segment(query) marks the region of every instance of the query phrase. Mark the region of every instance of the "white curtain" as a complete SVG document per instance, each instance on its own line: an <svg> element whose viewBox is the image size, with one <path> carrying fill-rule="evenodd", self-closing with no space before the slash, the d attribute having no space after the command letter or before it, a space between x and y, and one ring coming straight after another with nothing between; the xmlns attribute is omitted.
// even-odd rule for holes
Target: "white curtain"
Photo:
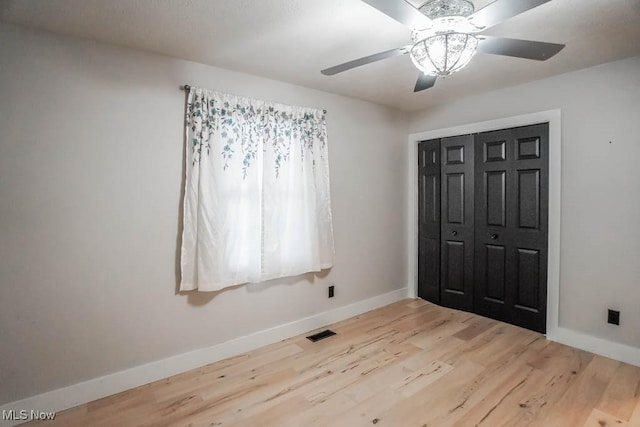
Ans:
<svg viewBox="0 0 640 427"><path fill-rule="evenodd" d="M251 282L257 282L329 268L333 265L334 251L329 185L329 169L325 115L322 110L282 105L191 87L188 95L186 115L186 138L187 142L183 229L181 255L181 290L215 291L225 287Z"/></svg>

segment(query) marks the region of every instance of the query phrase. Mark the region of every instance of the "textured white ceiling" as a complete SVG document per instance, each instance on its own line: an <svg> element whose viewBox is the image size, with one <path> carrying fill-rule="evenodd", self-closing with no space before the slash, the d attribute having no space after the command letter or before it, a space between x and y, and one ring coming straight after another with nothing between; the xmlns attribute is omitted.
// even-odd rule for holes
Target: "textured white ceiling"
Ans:
<svg viewBox="0 0 640 427"><path fill-rule="evenodd" d="M545 62L478 54L464 70L436 83L436 87L416 94L412 92L418 73L407 56L397 57L329 77L321 75L320 70L359 57L408 44L411 36L408 29L359 0L43 0L0 0L0 20L11 23L163 54L354 97L406 110L417 110L464 97L640 54L640 0L554 0L492 28L485 34L560 43L568 46L555 57ZM487 4L491 0L475 0L476 10ZM417 6L421 0L410 0Z"/></svg>

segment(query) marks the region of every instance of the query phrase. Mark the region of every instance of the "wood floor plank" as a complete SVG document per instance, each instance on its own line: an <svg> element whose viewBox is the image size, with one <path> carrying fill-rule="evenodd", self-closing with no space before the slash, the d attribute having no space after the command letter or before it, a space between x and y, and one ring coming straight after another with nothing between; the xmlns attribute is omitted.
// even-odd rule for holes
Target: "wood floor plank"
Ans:
<svg viewBox="0 0 640 427"><path fill-rule="evenodd" d="M637 401L634 411L633 411L628 424L630 426L640 426L640 390L637 390L635 398Z"/></svg>
<svg viewBox="0 0 640 427"><path fill-rule="evenodd" d="M640 368L546 340L543 335L472 314L440 307L418 299L407 299L265 347L61 412L54 421L29 423L50 426L189 426L286 427L429 426L492 427L496 426L587 427L640 427ZM313 343L304 337L327 328L334 330L338 335Z"/></svg>
<svg viewBox="0 0 640 427"><path fill-rule="evenodd" d="M579 426L584 424L596 405L600 400L620 363L611 359L599 356L595 356L586 368L579 373L577 379L559 400L554 404L555 408L550 418L545 421L545 425L551 427Z"/></svg>
<svg viewBox="0 0 640 427"><path fill-rule="evenodd" d="M400 395L389 388L385 388L370 398L353 406L346 411L339 414L334 415L327 420L323 420L309 425L309 427L318 427L322 426L333 427L343 427L347 426L352 427L383 425L379 416L386 411L398 404L403 399ZM286 424L287 427L299 427L299 425L291 424Z"/></svg>
<svg viewBox="0 0 640 427"><path fill-rule="evenodd" d="M272 426L277 427L281 425L283 418L289 417L294 414L308 411L313 405L302 396L295 395L290 398L279 403L269 408L241 419L237 422L232 424L236 427L253 427L257 426L266 427Z"/></svg>
<svg viewBox="0 0 640 427"><path fill-rule="evenodd" d="M310 402L325 400L333 394L343 389L356 382L361 381L368 376L375 375L388 366L403 360L420 350L415 347L408 344L401 348L397 348L393 353L384 348L372 358L360 360L354 362L337 371L335 376L329 381L323 384L316 384L311 386L303 393Z"/></svg>
<svg viewBox="0 0 640 427"><path fill-rule="evenodd" d="M540 372L524 365L511 366L505 379L492 389L487 392L477 403L469 402L470 409L455 421L454 425L459 426L464 426L473 425L479 427L503 425L522 425L517 422L513 422L513 418L519 418L519 413L523 410L521 406L512 404L514 400L518 400L518 395L533 382L536 382L535 376Z"/></svg>
<svg viewBox="0 0 640 427"><path fill-rule="evenodd" d="M531 374L533 369L527 366L521 357L528 345L536 342L535 338L516 328L509 327L509 331L503 331L497 335L495 345L491 351L486 351L486 347L479 347L477 352L469 352L456 363L471 361L485 368L477 376L467 379L466 384L458 390L456 394L447 396L447 400L442 400L430 406L429 410L414 418L412 422L434 425L474 424L486 417L479 412L474 415L468 416L469 412L490 402L494 403L485 413L489 413L502 401L524 385ZM494 333L501 331L499 326ZM459 421L465 417L468 421Z"/></svg>
<svg viewBox="0 0 640 427"><path fill-rule="evenodd" d="M468 341L474 338L496 325L497 321L490 319L482 317L476 317L471 320L466 328L459 332L453 335L455 337L465 341Z"/></svg>
<svg viewBox="0 0 640 427"><path fill-rule="evenodd" d="M416 393L404 398L388 410L373 412L374 418L379 420L378 425L387 427L396 426L409 426L429 424L429 422L444 412L456 411L464 400L463 396L466 392L466 388L469 384L469 379L477 377L485 368L473 362L465 360L437 380L428 384Z"/></svg>
<svg viewBox="0 0 640 427"><path fill-rule="evenodd" d="M558 363L546 366L547 370L534 369L529 362L530 350L548 349L544 340L536 339L525 344L526 350L515 350L506 355L509 364L518 364L524 367L511 378L489 393L487 398L474 407L457 425L500 426L521 426L535 425L546 417L550 405L559 400L573 384L580 373L585 368L574 368L581 363L580 357L573 353L575 357L558 358ZM557 346L555 350L562 351L563 347Z"/></svg>
<svg viewBox="0 0 640 427"><path fill-rule="evenodd" d="M627 427L629 424L625 421L613 415L604 412L594 408L583 427Z"/></svg>
<svg viewBox="0 0 640 427"><path fill-rule="evenodd" d="M597 409L604 413L612 415L622 420L628 421L634 410L640 389L640 370L636 367L625 363L621 363L618 368L603 395L600 402L596 406Z"/></svg>

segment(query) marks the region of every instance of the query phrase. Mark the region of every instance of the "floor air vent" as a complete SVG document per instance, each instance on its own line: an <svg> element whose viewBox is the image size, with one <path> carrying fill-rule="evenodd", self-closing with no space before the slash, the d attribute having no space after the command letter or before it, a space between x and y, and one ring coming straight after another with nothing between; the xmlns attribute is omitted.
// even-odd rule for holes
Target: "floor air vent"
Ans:
<svg viewBox="0 0 640 427"><path fill-rule="evenodd" d="M323 331L310 336L305 337L313 342L314 342L327 338L331 336L336 335L336 333L330 330L325 330Z"/></svg>

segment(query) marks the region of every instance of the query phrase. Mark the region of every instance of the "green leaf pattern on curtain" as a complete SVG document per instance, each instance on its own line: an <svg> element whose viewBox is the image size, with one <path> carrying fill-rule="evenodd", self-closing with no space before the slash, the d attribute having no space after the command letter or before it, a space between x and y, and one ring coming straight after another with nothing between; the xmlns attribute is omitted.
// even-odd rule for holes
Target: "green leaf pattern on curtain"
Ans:
<svg viewBox="0 0 640 427"><path fill-rule="evenodd" d="M283 105L234 96L232 98L236 102L228 102L231 96L211 91L198 90L190 92L187 103L186 125L191 129L191 143L194 163L199 162L202 156L219 155L224 159L224 169L227 170L230 160L236 156L242 156L242 174L245 179L256 157L261 142L272 145L275 156L273 167L276 178L283 163L289 161L292 141L298 141L302 158L318 144L324 149L327 139L325 120L325 113L319 110L295 108ZM220 135L221 147L211 147L213 133Z"/></svg>

